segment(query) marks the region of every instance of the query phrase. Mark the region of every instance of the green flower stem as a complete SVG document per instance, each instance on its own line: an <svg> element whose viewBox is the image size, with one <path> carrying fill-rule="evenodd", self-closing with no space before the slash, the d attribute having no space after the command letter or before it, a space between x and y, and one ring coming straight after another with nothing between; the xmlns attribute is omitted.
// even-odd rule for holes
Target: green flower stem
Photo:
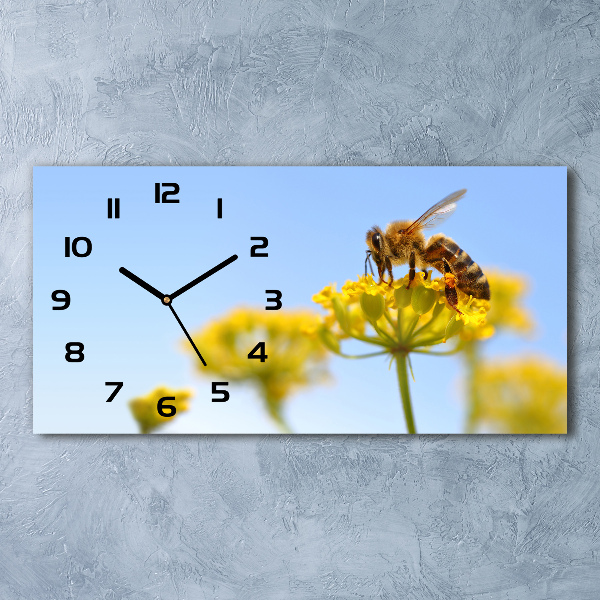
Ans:
<svg viewBox="0 0 600 600"><path fill-rule="evenodd" d="M420 318L420 314L414 313L414 317L409 321L407 331L401 336L401 340L405 342L408 340L410 340L413 333Z"/></svg>
<svg viewBox="0 0 600 600"><path fill-rule="evenodd" d="M476 420L481 400L477 391L476 380L476 376L480 363L479 343L475 341L464 343L464 348L465 352L468 387L469 406L466 425L466 433L474 433L476 424Z"/></svg>
<svg viewBox="0 0 600 600"><path fill-rule="evenodd" d="M415 332L415 339L422 335L422 333L428 329L433 323L437 321L437 316L441 310L437 308L441 305L443 310L443 305L437 304L433 311L432 317L425 324L418 328ZM445 325L444 328L445 330Z"/></svg>
<svg viewBox="0 0 600 600"><path fill-rule="evenodd" d="M422 347L436 345L443 343L444 332L439 332L441 333L435 336L424 337L421 339L417 339L413 341L414 347Z"/></svg>
<svg viewBox="0 0 600 600"><path fill-rule="evenodd" d="M436 340L439 342L444 338L446 326L445 324L441 330L439 328L439 324L437 324L435 328L429 330L423 333L423 329L426 329L431 322L429 322L421 328L417 330L413 336L413 345L415 346L430 345L431 340Z"/></svg>
<svg viewBox="0 0 600 600"><path fill-rule="evenodd" d="M399 385L408 433L412 434L416 434L416 430L413 415L409 388L407 367L408 353L396 353L394 356L396 363Z"/></svg>
<svg viewBox="0 0 600 600"><path fill-rule="evenodd" d="M379 327L375 321L370 321L371 324L375 331L382 337L383 337L387 338L389 342L393 343L393 345L397 341L389 335L389 334Z"/></svg>
<svg viewBox="0 0 600 600"><path fill-rule="evenodd" d="M355 339L366 342L378 345L385 347L389 347L389 343L385 342L380 339L373 336L367 336L356 333L351 333L350 336Z"/></svg>
<svg viewBox="0 0 600 600"><path fill-rule="evenodd" d="M385 351L370 353L362 355L350 355L339 352L337 354L345 358L354 359L370 358L371 357L386 355L389 353L386 349Z"/></svg>
<svg viewBox="0 0 600 600"><path fill-rule="evenodd" d="M410 350L415 353L421 353L436 356L447 356L454 355L461 351L462 347L459 345L452 350L448 351L444 351L438 352L418 349L414 349Z"/></svg>
<svg viewBox="0 0 600 600"><path fill-rule="evenodd" d="M282 434L293 434L293 432L285 422L281 419L276 419L276 422Z"/></svg>
<svg viewBox="0 0 600 600"><path fill-rule="evenodd" d="M279 429L281 433L288 434L292 434L293 432L283 418L279 411L278 407L279 403L274 403L268 393L266 393L265 396L267 407L266 405L267 411L276 424Z"/></svg>
<svg viewBox="0 0 600 600"><path fill-rule="evenodd" d="M384 311L384 315L387 320L394 330L396 330L397 324L398 323L394 321L390 315L387 309L385 310Z"/></svg>
<svg viewBox="0 0 600 600"><path fill-rule="evenodd" d="M402 329L403 324L402 321L402 315L403 309L398 307L397 311L397 315L395 327L395 330L397 334L399 340L403 340Z"/></svg>

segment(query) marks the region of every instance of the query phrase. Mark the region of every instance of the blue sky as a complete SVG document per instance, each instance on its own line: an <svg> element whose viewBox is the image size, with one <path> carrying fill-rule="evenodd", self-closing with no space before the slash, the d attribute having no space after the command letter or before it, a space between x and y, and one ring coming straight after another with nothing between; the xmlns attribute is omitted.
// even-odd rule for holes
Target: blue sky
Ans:
<svg viewBox="0 0 600 600"><path fill-rule="evenodd" d="M281 289L285 308L314 307L310 297L331 282L340 285L364 272L365 233L372 225L386 226L391 220L415 218L450 192L463 188L469 190L453 215L431 234L440 231L451 237L481 265L527 275L531 285L526 301L539 327L531 341L503 335L489 341L485 350L487 356L507 356L525 351L543 353L566 365L567 231L566 167L35 167L34 172L34 431L40 433L136 433L126 400L149 392L158 385L196 390L191 409L160 431L167 433L277 433L251 389L232 385L229 403L210 403L211 379L197 376L190 353L182 351L183 335L168 308L117 272L122 265L164 292L173 291L236 252L240 259L178 298L174 306L188 330L196 330L209 319L239 305L264 306L265 289ZM384 358L350 361L335 357L329 365L335 380L329 385L311 388L291 398L285 414L293 430L304 433L401 433L405 431L395 375ZM454 433L462 431L463 411L460 389L461 363L455 358L413 357L415 381L411 388L419 432ZM64 237L88 236L94 244L88 258L64 257ZM154 182L178 182L180 204L154 204ZM65 342L83 341L86 358L82 364L64 361ZM73 304L65 311L52 311L51 292L56 289L68 289ZM252 236L269 237L269 258L249 258ZM121 219L106 218L107 197L121 198ZM106 381L126 382L118 397L108 405ZM216 219L217 197L223 197L223 219ZM396 276L403 276L406 267L396 267Z"/></svg>

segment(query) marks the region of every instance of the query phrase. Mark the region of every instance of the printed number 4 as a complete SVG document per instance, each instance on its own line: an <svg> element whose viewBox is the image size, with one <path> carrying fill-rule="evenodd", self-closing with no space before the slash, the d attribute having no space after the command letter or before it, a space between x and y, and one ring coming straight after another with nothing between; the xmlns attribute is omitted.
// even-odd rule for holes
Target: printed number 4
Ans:
<svg viewBox="0 0 600 600"><path fill-rule="evenodd" d="M260 359L261 362L265 362L268 357L266 354L265 346L265 342L259 342L251 351L248 355L248 359Z"/></svg>

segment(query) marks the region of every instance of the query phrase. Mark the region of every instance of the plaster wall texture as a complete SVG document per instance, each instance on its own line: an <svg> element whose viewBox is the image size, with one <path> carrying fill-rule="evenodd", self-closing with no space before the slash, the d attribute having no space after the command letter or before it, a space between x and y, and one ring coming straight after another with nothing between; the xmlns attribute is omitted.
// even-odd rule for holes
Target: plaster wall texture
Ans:
<svg viewBox="0 0 600 600"><path fill-rule="evenodd" d="M381 598L589 599L598 597L600 534L599 282L600 100L600 9L596 1L516 2L287 1L59 0L1 0L0 17L0 599L12 599ZM569 434L565 436L368 436L360 437L32 436L32 165L162 165L567 165L569 169L569 277L558 274L557 285L569 285ZM553 277L551 231L546 268Z"/></svg>

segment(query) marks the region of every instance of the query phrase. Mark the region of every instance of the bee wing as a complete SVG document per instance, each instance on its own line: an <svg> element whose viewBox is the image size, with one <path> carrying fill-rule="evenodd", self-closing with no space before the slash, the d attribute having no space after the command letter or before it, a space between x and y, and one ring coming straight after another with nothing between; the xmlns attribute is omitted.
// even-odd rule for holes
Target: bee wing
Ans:
<svg viewBox="0 0 600 600"><path fill-rule="evenodd" d="M405 233L412 233L419 229L429 227L436 223L440 223L453 213L456 207L456 202L464 196L467 190L461 189L449 195L434 205L409 226Z"/></svg>

